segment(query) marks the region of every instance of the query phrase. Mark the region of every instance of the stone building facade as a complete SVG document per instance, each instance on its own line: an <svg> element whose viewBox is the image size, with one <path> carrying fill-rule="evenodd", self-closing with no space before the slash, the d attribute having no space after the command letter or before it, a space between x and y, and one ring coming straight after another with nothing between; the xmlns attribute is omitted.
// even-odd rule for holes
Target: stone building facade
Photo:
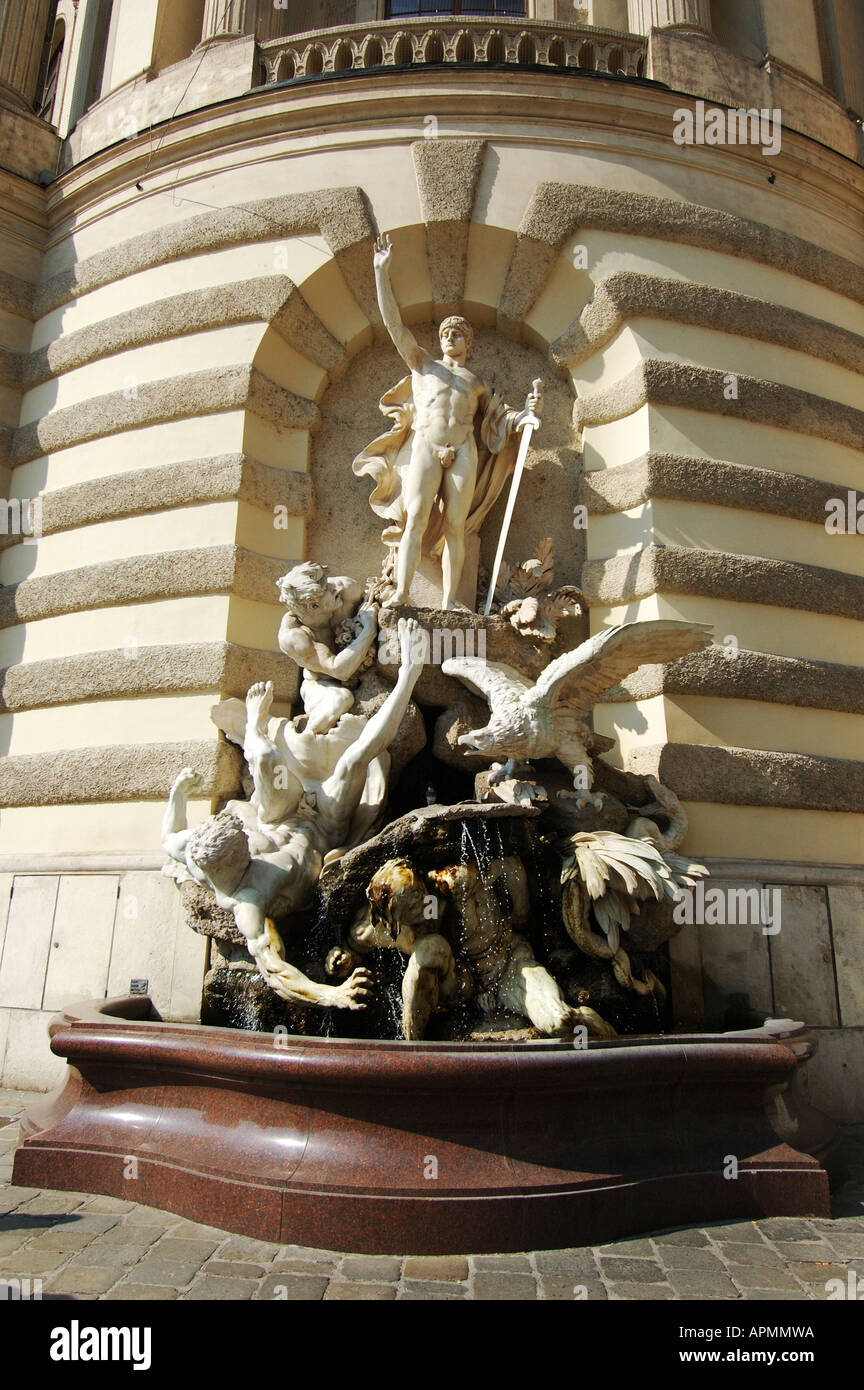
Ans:
<svg viewBox="0 0 864 1390"><path fill-rule="evenodd" d="M857 0L542 0L414 4L400 0L0 0L0 472L9 515L1 548L0 1075L5 1085L50 1085L57 1065L47 1048L46 1021L64 1000L122 992L144 979L165 1018L196 1018L207 943L183 927L175 884L160 875L160 805L177 769L190 762L206 775L198 817L237 785L238 759L209 722L211 704L269 676L287 713L297 677L276 650L278 574L309 555L363 577L379 560L378 528L349 460L378 429L377 396L399 373L380 324L370 270L377 232L392 236L398 301L421 336L444 311L465 311L478 327L477 353L512 400L536 374L546 378L548 409L516 534L523 551L554 530L562 580L583 585L592 625L666 615L711 622L718 646L705 658L642 671L597 713L598 730L618 736L627 766L657 773L687 804L690 851L724 884L782 887L782 929L710 924L683 931L673 945L674 1010L683 1027L721 1028L749 1009L806 1019L821 1037L808 1077L816 1100L840 1119L864 1118L864 548L855 524L864 486L863 14ZM849 525L825 527L839 498Z"/></svg>

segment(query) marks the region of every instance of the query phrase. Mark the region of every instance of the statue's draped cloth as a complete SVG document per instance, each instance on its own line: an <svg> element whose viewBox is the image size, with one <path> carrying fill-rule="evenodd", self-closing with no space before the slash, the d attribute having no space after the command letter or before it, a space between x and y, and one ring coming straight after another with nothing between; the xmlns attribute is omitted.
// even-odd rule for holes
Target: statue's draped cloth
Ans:
<svg viewBox="0 0 864 1390"><path fill-rule="evenodd" d="M380 399L379 408L393 423L389 431L378 437L356 457L352 466L356 476L370 476L376 484L369 500L374 512L388 523L382 534L383 541L390 547L398 546L404 532L406 519L402 484L404 472L410 461L413 438L414 409L411 376L407 375ZM485 412L476 411L474 426L478 455L477 478L465 533L476 533L497 499L515 464L517 445L514 428L519 412L508 408L500 396L493 393ZM423 552L433 555L440 554L443 544L444 501L438 493L423 540Z"/></svg>

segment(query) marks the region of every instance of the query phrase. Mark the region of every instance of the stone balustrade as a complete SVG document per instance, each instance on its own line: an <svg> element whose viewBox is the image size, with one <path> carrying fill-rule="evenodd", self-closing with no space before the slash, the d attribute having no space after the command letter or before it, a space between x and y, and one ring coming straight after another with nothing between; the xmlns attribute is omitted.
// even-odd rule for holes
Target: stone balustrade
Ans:
<svg viewBox="0 0 864 1390"><path fill-rule="evenodd" d="M518 18L453 16L427 16L316 30L259 44L260 69L259 80L261 85L346 71L404 67L414 64L483 64L525 66L537 65L640 77L644 74L647 44L646 37L582 25L533 22Z"/></svg>

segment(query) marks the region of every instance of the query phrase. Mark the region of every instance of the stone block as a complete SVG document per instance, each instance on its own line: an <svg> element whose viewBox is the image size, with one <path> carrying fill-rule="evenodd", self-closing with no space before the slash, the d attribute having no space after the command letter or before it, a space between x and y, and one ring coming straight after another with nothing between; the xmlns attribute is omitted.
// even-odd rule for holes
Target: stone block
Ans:
<svg viewBox="0 0 864 1390"><path fill-rule="evenodd" d="M127 1277L130 1282L143 1284L164 1285L174 1288L181 1289L188 1285L200 1270L201 1262L192 1260L182 1261L163 1259L151 1255L129 1272Z"/></svg>
<svg viewBox="0 0 864 1390"><path fill-rule="evenodd" d="M36 1010L41 1009L59 879L53 875L17 875L15 879L8 913L2 960L0 964L0 1005L21 1010ZM17 1082L4 1079L4 1084L14 1086Z"/></svg>
<svg viewBox="0 0 864 1390"><path fill-rule="evenodd" d="M750 1008L770 1015L773 1007L768 939L759 923L755 925L749 917L747 921L722 925L703 924L691 929L698 932L702 964L704 999L704 1024L706 1028L722 1029L725 1025L725 1015L733 996L747 995ZM712 879L709 886L724 890L724 901L729 902L729 890L753 890L753 882ZM676 940L686 933L686 926Z"/></svg>
<svg viewBox="0 0 864 1390"><path fill-rule="evenodd" d="M182 1261L197 1261L203 1264L214 1252L218 1246L218 1241L177 1238L172 1234L164 1237L155 1254L164 1259Z"/></svg>
<svg viewBox="0 0 864 1390"><path fill-rule="evenodd" d="M702 960L699 933L696 927L685 927L671 938L668 945L671 976L671 999L675 1023L678 1028L697 1031L703 1029L705 1009L702 974Z"/></svg>
<svg viewBox="0 0 864 1390"><path fill-rule="evenodd" d="M120 1267L124 1269L135 1265L147 1252L148 1246L134 1244L109 1244L99 1241L80 1251L72 1258L71 1267Z"/></svg>
<svg viewBox="0 0 864 1390"><path fill-rule="evenodd" d="M725 1259L738 1265L750 1265L768 1268L781 1266L782 1257L767 1244L755 1244L739 1243L737 1244L724 1244L720 1247L722 1254Z"/></svg>
<svg viewBox="0 0 864 1390"><path fill-rule="evenodd" d="M5 1074L5 1062L9 1025L9 1021L11 1010L7 1008L0 1008L0 1082L3 1082ZM7 1127L4 1131L5 1133L9 1132ZM17 1139L17 1130L15 1138Z"/></svg>
<svg viewBox="0 0 864 1390"><path fill-rule="evenodd" d="M481 1301L535 1301L538 1295L537 1285L532 1275L514 1273L491 1272L474 1275L473 1299Z"/></svg>
<svg viewBox="0 0 864 1390"><path fill-rule="evenodd" d="M330 1283L324 1298L330 1301L393 1301L396 1297L396 1290L395 1285L345 1282L346 1283Z"/></svg>
<svg viewBox="0 0 864 1390"><path fill-rule="evenodd" d="M468 1278L469 1268L467 1259L462 1257L434 1256L407 1257L404 1264L403 1274L406 1279L433 1281L463 1281Z"/></svg>
<svg viewBox="0 0 864 1390"><path fill-rule="evenodd" d="M733 1299L739 1297L739 1292L728 1275L706 1271L692 1271L672 1270L669 1275L669 1282L679 1299L700 1299L704 1298Z"/></svg>
<svg viewBox="0 0 864 1390"><path fill-rule="evenodd" d="M401 1259L380 1256L349 1256L344 1260L340 1275L345 1279L356 1281L365 1281L398 1280L401 1272Z"/></svg>
<svg viewBox="0 0 864 1390"><path fill-rule="evenodd" d="M676 1295L668 1284L616 1283L609 1295L610 1301L632 1300L649 1301L672 1301L676 1299Z"/></svg>
<svg viewBox="0 0 864 1390"><path fill-rule="evenodd" d="M667 1245L662 1247L660 1257L662 1266L667 1270L677 1269L722 1272L723 1268L718 1254L711 1248L683 1245Z"/></svg>
<svg viewBox="0 0 864 1390"><path fill-rule="evenodd" d="M840 1020L844 1027L864 1026L864 885L836 885L827 889L835 958L835 966L840 1009Z"/></svg>
<svg viewBox="0 0 864 1390"><path fill-rule="evenodd" d="M763 1266L743 1265L730 1265L728 1272L739 1288L745 1291L750 1289L771 1290L794 1290L798 1287L793 1277L780 1266L769 1268Z"/></svg>
<svg viewBox="0 0 864 1390"><path fill-rule="evenodd" d="M81 1295L106 1293L117 1281L121 1272L116 1268L69 1268L63 1271L50 1281L49 1293L77 1294Z"/></svg>
<svg viewBox="0 0 864 1390"><path fill-rule="evenodd" d="M131 1301L135 1302L170 1301L178 1298L178 1291L165 1286L153 1286L132 1284L124 1282L117 1285L104 1295L105 1301Z"/></svg>
<svg viewBox="0 0 864 1390"><path fill-rule="evenodd" d="M50 1052L48 1028L53 1013L36 1009L7 1009L7 1039L3 1067L3 1082L6 1086L47 1090L60 1084L66 1072L66 1060L58 1057Z"/></svg>
<svg viewBox="0 0 864 1390"><path fill-rule="evenodd" d="M775 1009L778 1016L800 1019L806 1023L831 1027L838 1024L836 992L826 889L801 885L784 885L781 889L781 930L770 938L771 963L773 976Z"/></svg>
<svg viewBox="0 0 864 1390"><path fill-rule="evenodd" d="M328 1278L324 1276L299 1275L288 1272L270 1273L260 1284L255 1295L257 1300L290 1301L320 1301L324 1296L328 1286ZM359 1286L350 1286L355 1289Z"/></svg>
<svg viewBox="0 0 864 1390"><path fill-rule="evenodd" d="M586 1277L572 1280L559 1277L542 1277L541 1282L541 1299L547 1301L606 1301L608 1297L607 1290L599 1280ZM585 1289L585 1296L582 1295L581 1289Z"/></svg>
<svg viewBox="0 0 864 1390"><path fill-rule="evenodd" d="M1 873L0 878L0 961L2 961L7 922L11 898L14 875L10 873ZM2 1059L2 1051L0 1051L0 1059Z"/></svg>
<svg viewBox="0 0 864 1390"><path fill-rule="evenodd" d="M802 1094L811 1105L841 1124L864 1124L864 1028L819 1028L812 1031L817 1045L815 1055L809 1059L801 1073Z"/></svg>
<svg viewBox="0 0 864 1390"><path fill-rule="evenodd" d="M243 1279L252 1279L257 1280L263 1277L265 1272L265 1266L235 1261L211 1260L204 1267L202 1273L210 1278Z"/></svg>
<svg viewBox="0 0 864 1390"><path fill-rule="evenodd" d="M205 1277L195 1283L189 1291L182 1295L183 1301L241 1301L251 1299L257 1286L257 1280L234 1278L211 1278Z"/></svg>
<svg viewBox="0 0 864 1390"><path fill-rule="evenodd" d="M75 1000L104 998L106 993L119 879L116 875L101 874L61 875L58 889L45 983L43 1007L48 1010L59 1010Z"/></svg>
<svg viewBox="0 0 864 1390"><path fill-rule="evenodd" d="M153 871L128 873L122 876L116 909L111 967L108 984L108 995L128 993L130 980L137 977L149 980L149 993L158 1012L166 1019L198 1019L207 945L205 939L188 930L183 921L180 895L173 880Z"/></svg>
<svg viewBox="0 0 864 1390"><path fill-rule="evenodd" d="M655 1284L665 1282L665 1273L656 1262L642 1259L629 1259L601 1256L601 1270L605 1280Z"/></svg>

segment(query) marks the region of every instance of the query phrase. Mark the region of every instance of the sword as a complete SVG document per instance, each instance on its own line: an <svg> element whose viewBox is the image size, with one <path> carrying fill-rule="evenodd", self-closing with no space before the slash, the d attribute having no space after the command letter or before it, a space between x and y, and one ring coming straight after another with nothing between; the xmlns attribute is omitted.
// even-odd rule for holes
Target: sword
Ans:
<svg viewBox="0 0 864 1390"><path fill-rule="evenodd" d="M533 432L540 426L540 420L532 410L521 426L521 439L493 568L483 616L489 616L491 609L498 577L524 467ZM538 394L542 391L543 383L541 379L535 379L532 384L533 393Z"/></svg>

